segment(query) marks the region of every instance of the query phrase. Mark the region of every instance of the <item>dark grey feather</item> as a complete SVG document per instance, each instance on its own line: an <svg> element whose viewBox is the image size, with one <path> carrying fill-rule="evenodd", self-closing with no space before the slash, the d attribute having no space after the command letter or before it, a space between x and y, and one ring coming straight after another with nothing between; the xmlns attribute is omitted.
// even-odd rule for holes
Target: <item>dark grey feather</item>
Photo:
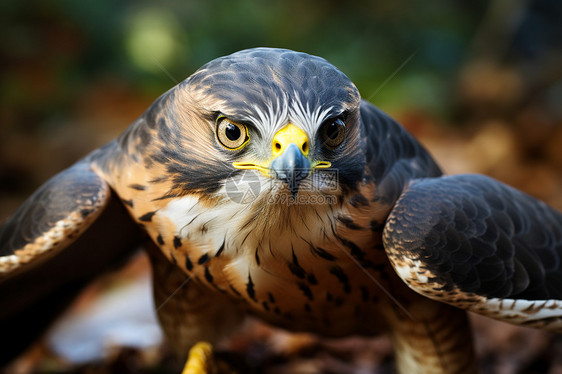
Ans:
<svg viewBox="0 0 562 374"><path fill-rule="evenodd" d="M401 197L391 214L391 227L385 228L385 248L397 259L408 257L421 262L424 268L436 275L436 280L446 285L444 291L457 287L464 292L490 297L536 300L562 299L562 214L536 199L515 189L490 178L480 175L458 175L438 178L415 180Z"/></svg>

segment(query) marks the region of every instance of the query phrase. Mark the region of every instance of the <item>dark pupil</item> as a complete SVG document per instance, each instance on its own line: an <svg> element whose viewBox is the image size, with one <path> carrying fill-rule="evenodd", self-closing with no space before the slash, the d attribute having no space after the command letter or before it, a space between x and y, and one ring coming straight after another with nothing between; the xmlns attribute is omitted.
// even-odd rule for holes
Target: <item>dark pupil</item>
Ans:
<svg viewBox="0 0 562 374"><path fill-rule="evenodd" d="M326 135L332 140L336 139L338 137L339 131L339 126L334 122L330 124L329 124L326 130Z"/></svg>
<svg viewBox="0 0 562 374"><path fill-rule="evenodd" d="M240 128L232 124L228 124L225 130L225 134L228 139L232 141L236 141L240 138L241 134Z"/></svg>

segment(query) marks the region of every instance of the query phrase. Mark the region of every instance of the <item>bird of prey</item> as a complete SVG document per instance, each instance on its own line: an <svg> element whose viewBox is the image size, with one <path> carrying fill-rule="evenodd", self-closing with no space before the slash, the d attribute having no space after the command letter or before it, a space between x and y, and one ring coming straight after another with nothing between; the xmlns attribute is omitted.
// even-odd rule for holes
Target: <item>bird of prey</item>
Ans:
<svg viewBox="0 0 562 374"><path fill-rule="evenodd" d="M516 324L562 332L562 214L528 195L483 175L444 176L429 154L405 129L362 97L349 78L323 58L283 49L255 48L213 60L157 99L123 134L49 180L32 195L0 229L0 331L9 343L0 353L5 362L38 336L84 285L103 269L121 264L141 245L148 251L153 269L155 299L161 324L172 346L185 356L197 342L215 342L237 326L248 313L278 327L333 337L390 333L394 341L399 373L468 373L477 371L466 310Z"/></svg>

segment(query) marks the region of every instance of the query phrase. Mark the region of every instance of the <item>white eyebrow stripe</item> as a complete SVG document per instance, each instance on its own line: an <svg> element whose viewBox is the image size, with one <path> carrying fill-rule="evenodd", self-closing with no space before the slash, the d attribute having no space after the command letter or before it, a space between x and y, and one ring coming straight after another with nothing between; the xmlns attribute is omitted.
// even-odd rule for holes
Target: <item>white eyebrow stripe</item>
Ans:
<svg viewBox="0 0 562 374"><path fill-rule="evenodd" d="M312 111L308 102L306 104L306 109L303 105L298 93L294 92L295 101L294 99L290 108L290 116L291 120L304 129L310 135L314 134L321 123L326 119L328 114L333 110L333 105L322 110L321 106L318 106Z"/></svg>
<svg viewBox="0 0 562 374"><path fill-rule="evenodd" d="M269 138L273 138L274 134L288 122L289 118L289 110L286 96L282 98L283 103L278 96L276 99L276 105L273 105L273 101L268 101L266 104L267 111L263 111L260 106L254 104L253 108L257 116L257 118L250 116L249 120L256 125L264 137Z"/></svg>
<svg viewBox="0 0 562 374"><path fill-rule="evenodd" d="M259 130L264 138L268 139L272 139L276 132L286 125L289 121L300 127L311 136L314 136L318 128L328 117L329 113L331 113L334 107L332 106L324 108L320 106L316 107L312 110L310 107L310 103L306 102L306 108L298 93L294 92L294 97L292 101L286 96L276 98L275 106L273 101L270 100L266 103L264 111L264 106L253 105L254 116L249 115L248 118Z"/></svg>

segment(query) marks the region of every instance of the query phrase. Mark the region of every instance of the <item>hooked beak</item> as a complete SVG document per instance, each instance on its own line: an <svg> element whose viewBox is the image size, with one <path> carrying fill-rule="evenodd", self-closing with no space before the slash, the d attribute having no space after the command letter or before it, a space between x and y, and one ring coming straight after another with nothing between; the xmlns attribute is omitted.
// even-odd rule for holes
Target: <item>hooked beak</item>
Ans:
<svg viewBox="0 0 562 374"><path fill-rule="evenodd" d="M293 198L295 198L298 193L299 187L303 179L304 179L309 175L311 163L308 159L295 143L290 143L282 154L273 160L270 167L271 171L275 174L276 178L286 182Z"/></svg>
<svg viewBox="0 0 562 374"><path fill-rule="evenodd" d="M332 164L327 161L319 161L311 163L308 157L309 151L309 139L305 132L293 124L290 123L275 134L272 144L272 158L263 165L257 163L239 162L234 162L233 167L240 169L255 169L260 171L266 175L284 181L287 185L293 198L297 196L301 183L310 173L313 169L320 168L329 168Z"/></svg>

